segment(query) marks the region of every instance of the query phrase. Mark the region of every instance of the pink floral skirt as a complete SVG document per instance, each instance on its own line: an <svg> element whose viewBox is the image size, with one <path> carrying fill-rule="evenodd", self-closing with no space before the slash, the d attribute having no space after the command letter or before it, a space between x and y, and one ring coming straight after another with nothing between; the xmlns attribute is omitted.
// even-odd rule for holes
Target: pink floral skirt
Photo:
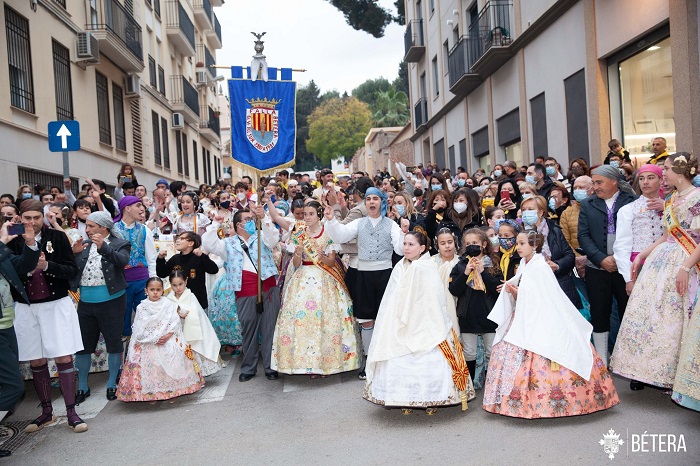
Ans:
<svg viewBox="0 0 700 466"><path fill-rule="evenodd" d="M483 409L496 414L529 419L573 416L586 414L607 409L619 403L619 399L611 377L605 365L597 352L593 348L594 362L589 381L560 365L553 364L549 359L506 342L501 341L493 347L485 385Z"/></svg>

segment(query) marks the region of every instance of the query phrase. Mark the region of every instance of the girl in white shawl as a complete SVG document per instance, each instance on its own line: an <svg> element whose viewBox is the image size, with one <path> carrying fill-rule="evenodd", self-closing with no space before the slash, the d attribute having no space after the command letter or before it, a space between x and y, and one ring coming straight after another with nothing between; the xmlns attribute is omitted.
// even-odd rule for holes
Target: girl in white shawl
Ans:
<svg viewBox="0 0 700 466"><path fill-rule="evenodd" d="M393 269L389 283L380 305L372 341L369 349L366 368L367 379L363 397L371 402L388 407L402 408L403 414L411 414L411 408L425 408L427 414L435 414L437 407L461 404L464 411L467 407L467 401L475 397L473 386L464 359L461 346L451 319L448 314L444 286L441 282L437 265L426 251L427 239L421 232L407 232L404 241L404 258Z"/></svg>
<svg viewBox="0 0 700 466"><path fill-rule="evenodd" d="M196 297L187 286L187 276L182 269L172 271L169 277L172 292L166 297L176 305L178 314L182 321L182 328L185 341L189 343L194 353L195 360L200 368L202 376L206 377L215 373L223 368L223 364L219 354L221 347L219 340L213 327Z"/></svg>
<svg viewBox="0 0 700 466"><path fill-rule="evenodd" d="M517 250L522 260L515 276L506 282L496 303L488 318L497 324L496 336L487 374L483 404L485 411L515 417L527 418L560 417L586 414L610 408L620 402L607 368L590 343L592 328L560 288L551 268L540 253L545 236L532 231L517 235Z"/></svg>
<svg viewBox="0 0 700 466"><path fill-rule="evenodd" d="M117 398L122 401L150 401L165 400L196 392L203 386L203 381L195 366L194 358L191 348L185 343L176 304L163 297L163 281L156 277L151 277L146 284L146 293L148 298L142 301L137 308L128 350L117 391Z"/></svg>

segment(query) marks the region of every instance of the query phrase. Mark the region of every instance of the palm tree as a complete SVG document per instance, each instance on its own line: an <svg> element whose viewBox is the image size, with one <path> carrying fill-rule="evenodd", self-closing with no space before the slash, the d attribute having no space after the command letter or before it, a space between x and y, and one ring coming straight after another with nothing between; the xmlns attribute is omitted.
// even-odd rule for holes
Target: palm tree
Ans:
<svg viewBox="0 0 700 466"><path fill-rule="evenodd" d="M378 91L375 97L375 102L372 106L372 117L377 127L404 126L410 119L410 113L408 105L408 96L403 92L392 88L387 91Z"/></svg>

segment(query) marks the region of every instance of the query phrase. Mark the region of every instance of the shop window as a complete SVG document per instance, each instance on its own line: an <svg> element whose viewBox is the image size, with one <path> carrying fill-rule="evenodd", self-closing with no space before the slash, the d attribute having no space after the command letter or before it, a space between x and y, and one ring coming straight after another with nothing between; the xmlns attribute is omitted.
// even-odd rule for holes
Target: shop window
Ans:
<svg viewBox="0 0 700 466"><path fill-rule="evenodd" d="M519 167L523 165L522 149L522 145L521 141L520 141L504 146L506 159L507 160L515 162L517 167Z"/></svg>

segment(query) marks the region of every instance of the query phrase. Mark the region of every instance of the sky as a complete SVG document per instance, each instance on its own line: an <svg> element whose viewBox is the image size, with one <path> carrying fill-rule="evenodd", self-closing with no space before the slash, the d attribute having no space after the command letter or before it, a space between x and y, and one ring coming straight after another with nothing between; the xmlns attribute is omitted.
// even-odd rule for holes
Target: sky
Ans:
<svg viewBox="0 0 700 466"><path fill-rule="evenodd" d="M222 26L223 48L216 52L217 65L249 66L254 52L254 38L250 32L267 32L263 38L268 66L280 68L305 68L305 73L294 73L293 78L300 85L305 85L313 79L322 92L335 89L341 94L346 91L350 94L352 90L368 79L384 77L391 82L397 77L399 63L404 55L403 33L406 27L393 23L386 28L384 37L378 39L363 31L357 31L347 24L342 13L325 0L226 0L223 6L213 8ZM392 0L379 0L381 5L395 12ZM230 79L230 71L219 69L218 73Z"/></svg>

